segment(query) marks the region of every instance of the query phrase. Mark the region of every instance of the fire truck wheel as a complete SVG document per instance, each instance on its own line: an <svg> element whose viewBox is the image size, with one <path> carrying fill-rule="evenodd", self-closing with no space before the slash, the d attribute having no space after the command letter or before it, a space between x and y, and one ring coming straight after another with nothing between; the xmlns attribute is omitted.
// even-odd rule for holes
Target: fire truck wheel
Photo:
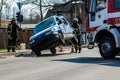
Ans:
<svg viewBox="0 0 120 80"><path fill-rule="evenodd" d="M99 49L101 56L105 59L111 59L115 58L116 54L117 55L116 51L115 42L111 37L105 37L103 38L102 38L100 42Z"/></svg>
<svg viewBox="0 0 120 80"><path fill-rule="evenodd" d="M40 57L38 56L41 56L41 51L34 51L34 54L35 52L36 56Z"/></svg>
<svg viewBox="0 0 120 80"><path fill-rule="evenodd" d="M51 48L50 51L54 56L56 54L56 50L55 47L53 48Z"/></svg>

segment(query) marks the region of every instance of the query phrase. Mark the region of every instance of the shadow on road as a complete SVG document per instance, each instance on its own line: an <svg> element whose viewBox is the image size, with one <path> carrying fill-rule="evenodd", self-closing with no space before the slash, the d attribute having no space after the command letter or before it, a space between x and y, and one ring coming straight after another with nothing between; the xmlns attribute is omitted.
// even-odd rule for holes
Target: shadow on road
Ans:
<svg viewBox="0 0 120 80"><path fill-rule="evenodd" d="M109 66L120 67L120 58L112 59L105 59L98 57L82 57L78 58L67 59L55 60L52 61L62 61L76 63L80 63L87 64L85 63L91 64L95 64Z"/></svg>

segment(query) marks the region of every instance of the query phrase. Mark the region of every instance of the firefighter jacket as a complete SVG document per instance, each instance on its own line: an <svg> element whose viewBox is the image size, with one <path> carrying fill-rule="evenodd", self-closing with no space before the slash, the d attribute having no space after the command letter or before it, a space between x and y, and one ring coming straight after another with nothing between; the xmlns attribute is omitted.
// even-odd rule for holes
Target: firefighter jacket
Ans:
<svg viewBox="0 0 120 80"><path fill-rule="evenodd" d="M11 39L16 40L18 36L18 30L21 30L21 28L19 28L19 26L15 23L10 23L8 26L7 30L8 34L8 35L10 38Z"/></svg>
<svg viewBox="0 0 120 80"><path fill-rule="evenodd" d="M74 31L73 32L76 36L80 36L81 34L81 32L80 25L76 23L73 23L72 28L73 26Z"/></svg>

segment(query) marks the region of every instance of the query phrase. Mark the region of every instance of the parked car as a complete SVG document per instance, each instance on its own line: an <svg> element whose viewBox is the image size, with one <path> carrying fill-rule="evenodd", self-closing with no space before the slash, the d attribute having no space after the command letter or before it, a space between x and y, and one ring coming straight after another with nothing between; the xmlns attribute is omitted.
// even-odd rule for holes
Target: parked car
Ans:
<svg viewBox="0 0 120 80"><path fill-rule="evenodd" d="M29 39L30 47L31 48L33 52L35 52L36 55L39 56L41 55L41 51L46 49L50 49L50 50L52 54L56 54L56 50L55 47L62 43L65 43L65 40L70 39L74 37L73 32L72 26L70 24L64 16L59 16L56 15L52 16L44 20L36 25L34 29L34 35Z"/></svg>

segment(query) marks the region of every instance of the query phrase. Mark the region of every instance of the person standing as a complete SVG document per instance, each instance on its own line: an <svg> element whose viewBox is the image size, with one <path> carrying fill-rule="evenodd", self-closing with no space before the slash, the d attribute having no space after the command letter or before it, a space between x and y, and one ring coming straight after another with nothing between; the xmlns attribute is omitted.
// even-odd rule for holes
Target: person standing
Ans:
<svg viewBox="0 0 120 80"><path fill-rule="evenodd" d="M80 41L81 33L80 25L78 23L78 19L76 18L74 18L72 26L74 30L73 33L75 36L75 38L73 39L75 39L73 43L74 43L75 51L76 54L78 49L80 54L81 50L81 45Z"/></svg>
<svg viewBox="0 0 120 80"><path fill-rule="evenodd" d="M9 25L8 26L7 30L8 34L8 41L7 50L9 53L12 48L12 52L15 52L16 45L18 38L18 30L22 30L16 23L16 19L14 18L13 17Z"/></svg>

